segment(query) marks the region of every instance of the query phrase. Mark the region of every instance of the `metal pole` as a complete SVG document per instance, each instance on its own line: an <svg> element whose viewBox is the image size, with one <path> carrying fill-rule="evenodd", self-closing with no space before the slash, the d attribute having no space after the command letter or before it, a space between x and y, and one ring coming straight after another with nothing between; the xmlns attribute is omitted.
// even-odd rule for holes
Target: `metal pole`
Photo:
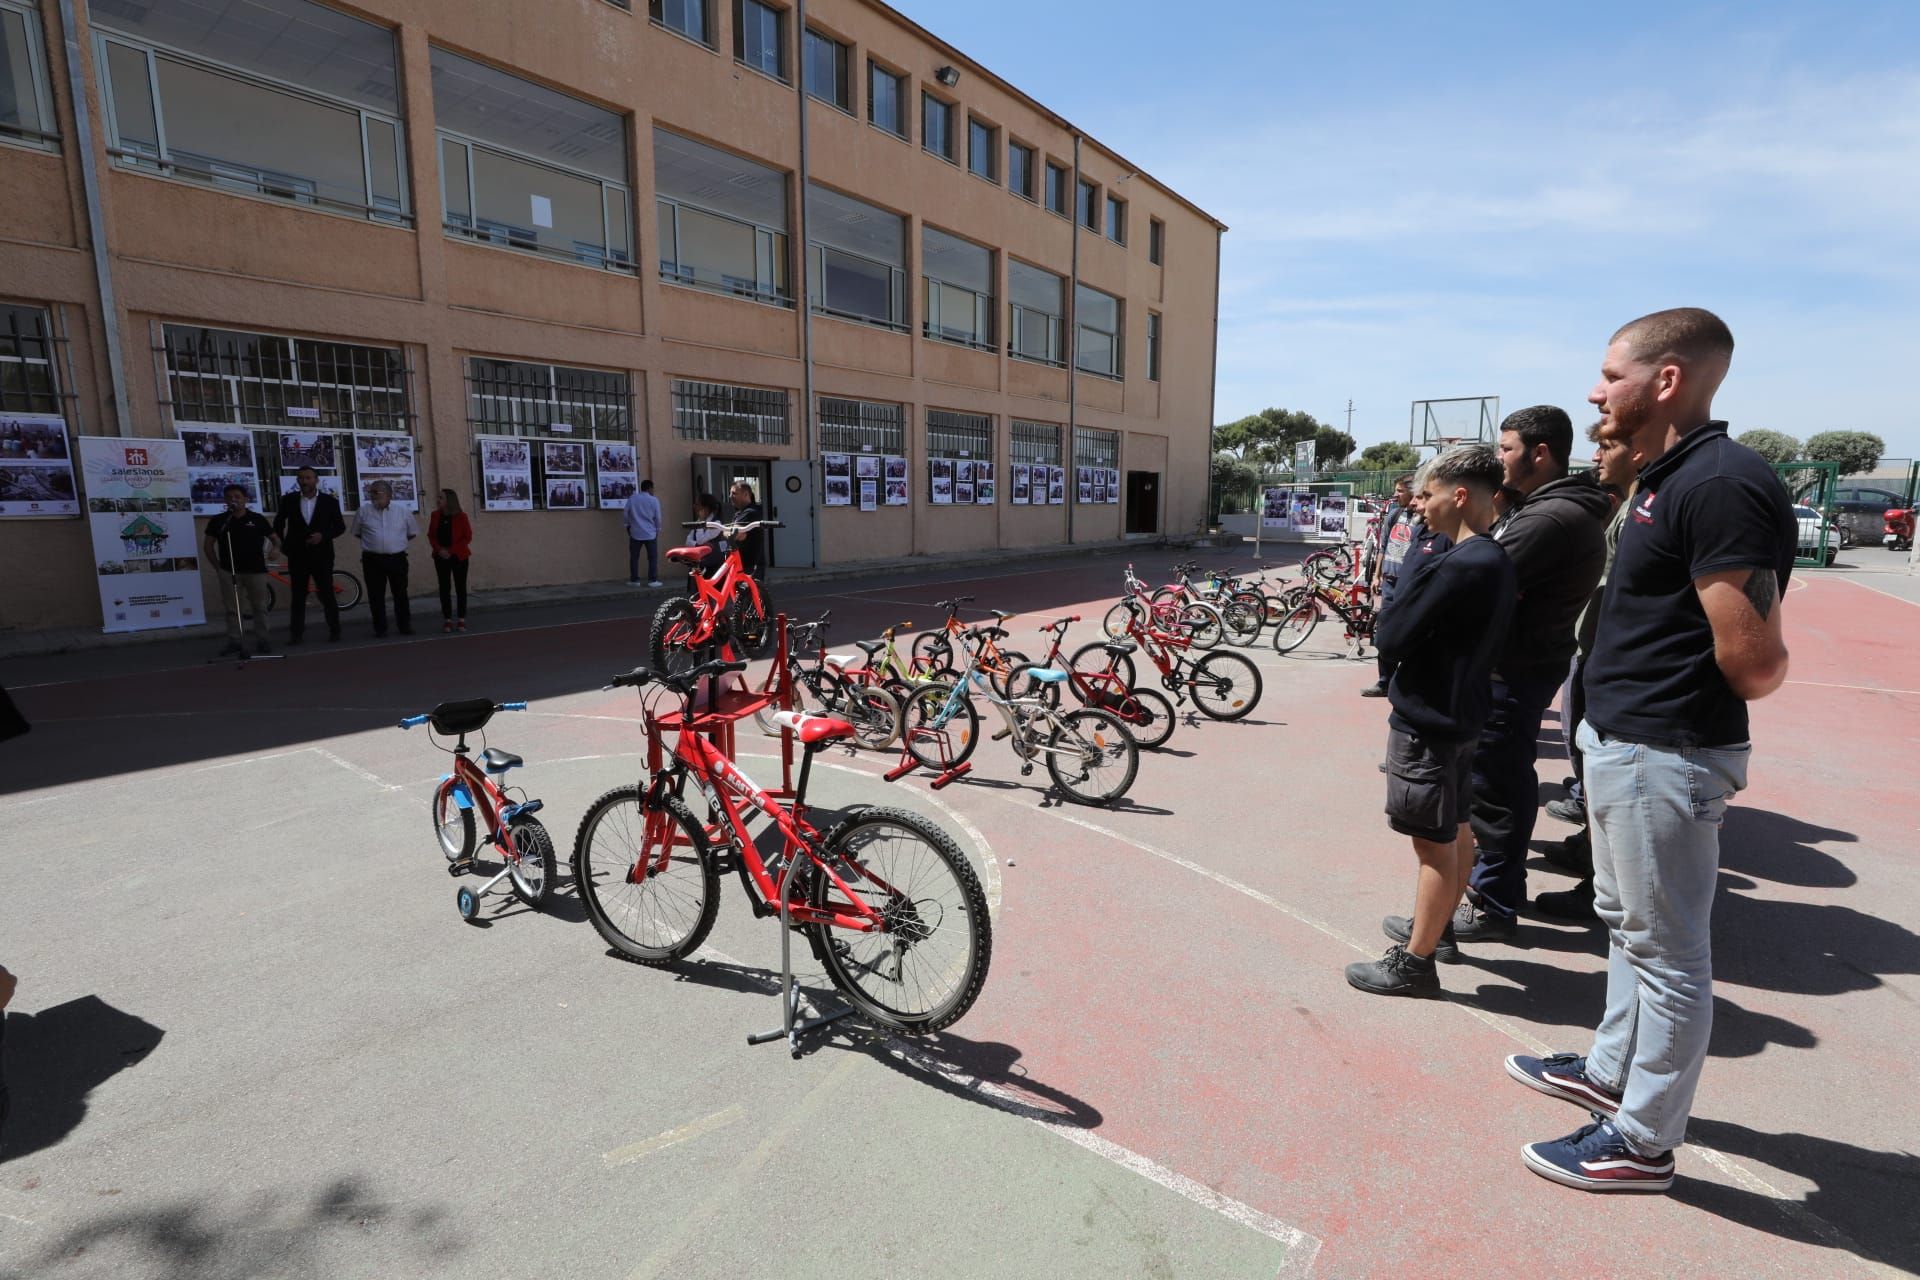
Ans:
<svg viewBox="0 0 1920 1280"><path fill-rule="evenodd" d="M1208 411L1208 447L1205 471L1207 482L1208 506L1213 506L1216 492L1212 478L1212 467L1216 449L1216 407L1221 265L1223 233L1216 228L1216 253L1212 319L1213 327L1210 342L1210 373ZM1264 485L1257 490L1256 529L1256 559L1260 554L1260 539L1264 516ZM1203 511L1203 518L1209 520L1218 513L1214 510Z"/></svg>
<svg viewBox="0 0 1920 1280"><path fill-rule="evenodd" d="M1081 219L1079 208L1081 185L1081 154L1082 136L1074 132L1073 189L1069 197L1069 213L1072 224L1070 287L1066 301L1066 361L1069 383L1067 438L1063 446L1068 459L1065 499L1067 507L1067 542L1070 547L1074 540L1075 510L1077 503L1077 468L1075 464L1077 423L1077 298Z"/></svg>
<svg viewBox="0 0 1920 1280"><path fill-rule="evenodd" d="M797 303L802 315L803 403L803 458L809 470L808 495L811 566L818 567L820 562L820 508L812 477L814 453L814 364L812 350L810 281L808 275L809 109L805 81L806 0L797 0L796 8L798 28L796 39L800 64L795 78L798 106L799 147L798 151L800 268Z"/></svg>
<svg viewBox="0 0 1920 1280"><path fill-rule="evenodd" d="M80 163L90 239L104 332L109 376L114 401L116 434L124 436L133 433L120 332L120 319L113 283L93 142L93 134L73 0L60 0L60 14L67 66L69 93L75 121L75 146Z"/></svg>

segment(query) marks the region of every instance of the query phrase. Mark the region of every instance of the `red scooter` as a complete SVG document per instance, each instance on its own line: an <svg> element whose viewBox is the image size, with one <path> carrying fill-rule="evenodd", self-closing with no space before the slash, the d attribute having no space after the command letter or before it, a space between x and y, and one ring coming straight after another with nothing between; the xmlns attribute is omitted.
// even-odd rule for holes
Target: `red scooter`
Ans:
<svg viewBox="0 0 1920 1280"><path fill-rule="evenodd" d="M1916 518L1916 507L1909 506L1902 508L1892 508L1885 511L1882 545L1894 551L1910 550L1913 546Z"/></svg>

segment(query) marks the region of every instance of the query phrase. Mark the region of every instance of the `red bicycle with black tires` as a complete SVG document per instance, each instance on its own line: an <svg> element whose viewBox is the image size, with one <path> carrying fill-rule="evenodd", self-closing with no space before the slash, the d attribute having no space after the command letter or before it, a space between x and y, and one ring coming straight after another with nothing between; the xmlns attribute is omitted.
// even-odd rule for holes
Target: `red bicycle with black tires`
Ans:
<svg viewBox="0 0 1920 1280"><path fill-rule="evenodd" d="M685 529L716 529L728 548L720 565L707 577L691 566L688 575L689 595L666 599L655 611L649 634L649 658L654 670L674 675L709 657L720 656L722 648L730 645L740 657L760 657L772 635L772 614L766 587L746 571L734 539L757 530L783 527L779 521L765 519L728 524L716 521L684 521ZM667 560L696 566L705 557L706 547L670 547L665 553Z"/></svg>
<svg viewBox="0 0 1920 1280"><path fill-rule="evenodd" d="M1008 681L1010 689L1020 690L1023 696L1036 696L1058 706L1060 683L1026 679L1026 672L1033 667L1063 669L1068 677L1066 685L1083 705L1107 712L1121 722L1123 729L1141 748L1154 749L1168 742L1177 723L1174 704L1159 691L1131 687L1121 676L1118 659L1131 655L1138 647L1131 641L1101 640L1080 647L1061 665L1064 633L1070 623L1081 620L1078 614L1056 619L1040 630L1051 638L1048 649L1039 662L1016 669Z"/></svg>

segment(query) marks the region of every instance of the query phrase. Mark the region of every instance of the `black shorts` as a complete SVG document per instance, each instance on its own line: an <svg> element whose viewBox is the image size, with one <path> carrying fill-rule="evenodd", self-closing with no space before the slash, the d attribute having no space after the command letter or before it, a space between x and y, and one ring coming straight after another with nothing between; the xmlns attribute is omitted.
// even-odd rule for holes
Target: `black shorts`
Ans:
<svg viewBox="0 0 1920 1280"><path fill-rule="evenodd" d="M1451 843L1457 839L1459 824L1468 822L1473 798L1472 763L1476 740L1459 743L1433 742L1425 737L1390 726L1386 757L1387 795L1385 810L1392 828L1402 834L1436 843Z"/></svg>

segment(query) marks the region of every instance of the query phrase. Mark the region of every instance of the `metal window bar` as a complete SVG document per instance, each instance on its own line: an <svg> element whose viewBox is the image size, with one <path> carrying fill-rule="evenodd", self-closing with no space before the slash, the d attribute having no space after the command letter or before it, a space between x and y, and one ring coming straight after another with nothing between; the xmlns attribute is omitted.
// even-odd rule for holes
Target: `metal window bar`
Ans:
<svg viewBox="0 0 1920 1280"><path fill-rule="evenodd" d="M731 443L786 444L791 440L788 392L687 380L674 380L671 395L674 431L681 438Z"/></svg>
<svg viewBox="0 0 1920 1280"><path fill-rule="evenodd" d="M994 419L990 416L935 409L929 409L926 416L927 452L928 457L953 458L994 459Z"/></svg>
<svg viewBox="0 0 1920 1280"><path fill-rule="evenodd" d="M1119 465L1119 436L1117 432L1077 426L1074 431L1074 465L1111 469L1117 469Z"/></svg>
<svg viewBox="0 0 1920 1280"><path fill-rule="evenodd" d="M53 315L45 308L0 302L0 411L57 415L66 419L71 429L77 428L77 398L71 388L71 378L61 374L63 364L70 368L70 351L66 336L56 328Z"/></svg>
<svg viewBox="0 0 1920 1280"><path fill-rule="evenodd" d="M872 402L823 396L819 398L820 450L824 452L871 452L899 456L905 454L905 420L902 405Z"/></svg>
<svg viewBox="0 0 1920 1280"><path fill-rule="evenodd" d="M1010 459L1013 464L1036 464L1052 466L1061 465L1061 427L1057 425L1015 420L1011 428L1011 450Z"/></svg>
<svg viewBox="0 0 1920 1280"><path fill-rule="evenodd" d="M586 439L631 443L631 379L623 373L476 357L467 358L468 422L473 435L512 435L565 441Z"/></svg>

